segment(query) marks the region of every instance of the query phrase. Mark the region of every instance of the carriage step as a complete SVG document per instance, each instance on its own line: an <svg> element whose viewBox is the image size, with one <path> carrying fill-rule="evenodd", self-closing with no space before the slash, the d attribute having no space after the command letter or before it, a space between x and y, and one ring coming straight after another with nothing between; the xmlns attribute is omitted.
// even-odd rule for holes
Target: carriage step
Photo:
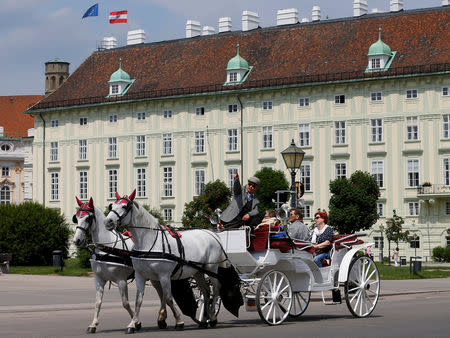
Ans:
<svg viewBox="0 0 450 338"><path fill-rule="evenodd" d="M334 289L336 290L332 290L332 299L333 303L337 303L341 304L342 302L341 293L339 289Z"/></svg>

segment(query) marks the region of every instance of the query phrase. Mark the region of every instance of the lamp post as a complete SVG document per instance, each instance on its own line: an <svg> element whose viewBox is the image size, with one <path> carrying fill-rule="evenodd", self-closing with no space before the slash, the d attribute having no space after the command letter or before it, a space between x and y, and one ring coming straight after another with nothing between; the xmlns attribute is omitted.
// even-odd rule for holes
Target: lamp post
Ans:
<svg viewBox="0 0 450 338"><path fill-rule="evenodd" d="M281 152L284 161L287 168L290 172L291 176L291 189L290 187L291 195L291 207L294 208L297 206L296 199L296 195L295 180L296 170L299 169L304 157L305 152L295 145L294 139L292 139L290 146Z"/></svg>
<svg viewBox="0 0 450 338"><path fill-rule="evenodd" d="M394 225L394 223L392 219L388 219L387 221L386 219L387 230L389 231L386 231L386 236L388 240L388 265L392 264L391 263L391 251L390 249L391 235L390 236L391 233L388 229Z"/></svg>

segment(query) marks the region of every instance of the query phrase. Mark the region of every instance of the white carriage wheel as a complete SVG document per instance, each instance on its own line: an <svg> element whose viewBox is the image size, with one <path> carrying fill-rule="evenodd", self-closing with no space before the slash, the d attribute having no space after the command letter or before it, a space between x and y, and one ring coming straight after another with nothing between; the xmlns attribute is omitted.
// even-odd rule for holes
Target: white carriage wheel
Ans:
<svg viewBox="0 0 450 338"><path fill-rule="evenodd" d="M204 296L202 292L198 287L196 282L192 277L190 280L191 289L192 288L197 305L197 309L195 317L191 319L198 324L202 323L203 318L204 320L205 312L205 307ZM215 306L215 315L217 316L220 310L221 305L221 301L220 297L217 297L217 300L214 306ZM210 292L212 296L213 288L209 278L205 279L210 287Z"/></svg>
<svg viewBox="0 0 450 338"><path fill-rule="evenodd" d="M282 323L290 313L293 300L293 294L291 285L289 280L285 274L279 271L271 270L266 273L261 279L257 289L256 300L257 309L261 319L270 325L277 325Z"/></svg>
<svg viewBox="0 0 450 338"><path fill-rule="evenodd" d="M306 310L308 306L309 305L311 292L309 291L305 291L307 292L294 292L293 295L293 300L290 312L289 313L289 317L296 318L302 315Z"/></svg>
<svg viewBox="0 0 450 338"><path fill-rule="evenodd" d="M378 270L373 260L366 256L362 256L352 261L350 266L347 280L345 284L345 295L347 306L354 317L367 317L372 313L376 306L379 297L380 287L380 279Z"/></svg>

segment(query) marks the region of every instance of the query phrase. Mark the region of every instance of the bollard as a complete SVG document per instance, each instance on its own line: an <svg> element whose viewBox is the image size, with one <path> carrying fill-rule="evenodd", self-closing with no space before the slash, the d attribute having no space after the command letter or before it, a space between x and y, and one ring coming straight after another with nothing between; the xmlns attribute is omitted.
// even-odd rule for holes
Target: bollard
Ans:
<svg viewBox="0 0 450 338"><path fill-rule="evenodd" d="M60 250L55 250L52 252L53 258L53 266L56 267L60 267L60 271L63 271L63 267L64 263L63 258L63 252Z"/></svg>

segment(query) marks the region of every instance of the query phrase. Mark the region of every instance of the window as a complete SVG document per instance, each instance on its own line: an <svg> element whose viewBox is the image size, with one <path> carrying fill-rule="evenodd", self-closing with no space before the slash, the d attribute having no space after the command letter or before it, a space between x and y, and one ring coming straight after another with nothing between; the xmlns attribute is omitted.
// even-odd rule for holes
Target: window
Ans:
<svg viewBox="0 0 450 338"><path fill-rule="evenodd" d="M311 206L309 205L304 205L304 206L300 208L302 212L304 218L311 218Z"/></svg>
<svg viewBox="0 0 450 338"><path fill-rule="evenodd" d="M196 196L200 195L203 191L205 186L205 170L203 169L198 169L194 171L194 195Z"/></svg>
<svg viewBox="0 0 450 338"><path fill-rule="evenodd" d="M416 117L406 117L407 139L408 140L418 140L418 118Z"/></svg>
<svg viewBox="0 0 450 338"><path fill-rule="evenodd" d="M87 158L87 140L83 139L85 140L79 140L79 157L78 155L79 160L86 160Z"/></svg>
<svg viewBox="0 0 450 338"><path fill-rule="evenodd" d="M51 121L51 128L56 128L59 126L59 122L58 119L54 119L52 120Z"/></svg>
<svg viewBox="0 0 450 338"><path fill-rule="evenodd" d="M302 147L306 147L310 146L310 124L308 123L304 124L299 124L299 146Z"/></svg>
<svg viewBox="0 0 450 338"><path fill-rule="evenodd" d="M227 134L228 132L227 143L227 147L228 151L237 151L238 149L238 130L236 129L228 129Z"/></svg>
<svg viewBox="0 0 450 338"><path fill-rule="evenodd" d="M448 201L446 201L445 204L445 214L446 216L450 216L450 202Z"/></svg>
<svg viewBox="0 0 450 338"><path fill-rule="evenodd" d="M442 90L442 96L449 96L449 87L443 87Z"/></svg>
<svg viewBox="0 0 450 338"><path fill-rule="evenodd" d="M165 221L171 221L173 218L173 209L169 208L164 208L163 211L163 216Z"/></svg>
<svg viewBox="0 0 450 338"><path fill-rule="evenodd" d="M205 108L203 107L197 107L196 106L195 111L196 116L204 116L205 114Z"/></svg>
<svg viewBox="0 0 450 338"><path fill-rule="evenodd" d="M408 205L408 215L411 216L419 216L419 202L409 202Z"/></svg>
<svg viewBox="0 0 450 338"><path fill-rule="evenodd" d="M311 165L309 164L303 164L305 165L301 165L299 170L300 176L300 182L303 184L305 192L307 191L311 191Z"/></svg>
<svg viewBox="0 0 450 338"><path fill-rule="evenodd" d="M145 140L145 136L143 135L138 135L140 136L136 136L136 155L137 157L141 157L145 156L146 152L145 145L146 145Z"/></svg>
<svg viewBox="0 0 450 338"><path fill-rule="evenodd" d="M11 194L10 187L8 186L3 186L0 191L0 204L11 204Z"/></svg>
<svg viewBox="0 0 450 338"><path fill-rule="evenodd" d="M117 123L118 119L118 115L117 114L113 114L109 116L109 122L112 123Z"/></svg>
<svg viewBox="0 0 450 338"><path fill-rule="evenodd" d="M163 113L163 118L168 119L173 117L173 115L172 110L164 110Z"/></svg>
<svg viewBox="0 0 450 338"><path fill-rule="evenodd" d="M199 131L194 133L195 153L204 153L205 151L205 135L204 131Z"/></svg>
<svg viewBox="0 0 450 338"><path fill-rule="evenodd" d="M450 158L444 158L443 161L443 173L442 171L443 177L443 184L446 186L450 186Z"/></svg>
<svg viewBox="0 0 450 338"><path fill-rule="evenodd" d="M345 102L345 95L335 95L335 104L344 104Z"/></svg>
<svg viewBox="0 0 450 338"><path fill-rule="evenodd" d="M81 127L82 126L87 125L87 117L81 117L79 121Z"/></svg>
<svg viewBox="0 0 450 338"><path fill-rule="evenodd" d="M9 167L2 167L2 177L9 177L10 172Z"/></svg>
<svg viewBox="0 0 450 338"><path fill-rule="evenodd" d="M450 138L450 115L443 115L443 138L448 139Z"/></svg>
<svg viewBox="0 0 450 338"><path fill-rule="evenodd" d="M146 119L146 113L144 112L137 112L137 120L141 121Z"/></svg>
<svg viewBox="0 0 450 338"><path fill-rule="evenodd" d="M238 111L238 107L237 104L229 104L228 107L228 112L231 113L236 112Z"/></svg>
<svg viewBox="0 0 450 338"><path fill-rule="evenodd" d="M407 90L406 93L406 98L409 99L413 99L418 98L418 91L415 89L411 90Z"/></svg>
<svg viewBox="0 0 450 338"><path fill-rule="evenodd" d="M372 58L371 61L371 69L380 69L381 67L381 65L380 58Z"/></svg>
<svg viewBox="0 0 450 338"><path fill-rule="evenodd" d="M53 201L57 201L59 198L59 173L57 173L53 172L55 173L51 173L51 179L50 184L51 182L50 191L50 200Z"/></svg>
<svg viewBox="0 0 450 338"><path fill-rule="evenodd" d="M164 133L163 136L163 155L171 155L172 153L172 134L170 133Z"/></svg>
<svg viewBox="0 0 450 338"><path fill-rule="evenodd" d="M146 195L146 169L144 168L137 168L136 171L136 187L137 185L136 196L139 197L145 197Z"/></svg>
<svg viewBox="0 0 450 338"><path fill-rule="evenodd" d="M377 203L377 212L379 216L380 217L384 217L384 204L382 203Z"/></svg>
<svg viewBox="0 0 450 338"><path fill-rule="evenodd" d="M418 236L411 236L410 247L411 248L420 248L420 237Z"/></svg>
<svg viewBox="0 0 450 338"><path fill-rule="evenodd" d="M272 126L267 126L262 128L262 134L263 140L262 138L263 145L262 149L269 149L273 148L273 137L272 130L273 132Z"/></svg>
<svg viewBox="0 0 450 338"><path fill-rule="evenodd" d="M229 82L237 82L237 72L230 72L229 75Z"/></svg>
<svg viewBox="0 0 450 338"><path fill-rule="evenodd" d="M408 159L407 162L407 187L418 187L419 185L419 172L420 168L419 159Z"/></svg>
<svg viewBox="0 0 450 338"><path fill-rule="evenodd" d="M446 236L446 246L450 246L450 236Z"/></svg>
<svg viewBox="0 0 450 338"><path fill-rule="evenodd" d="M374 102L378 102L382 101L382 93L380 92L372 92L371 95L371 101Z"/></svg>
<svg viewBox="0 0 450 338"><path fill-rule="evenodd" d="M383 128L382 119L371 119L371 141L374 142L382 142L383 140Z"/></svg>
<svg viewBox="0 0 450 338"><path fill-rule="evenodd" d="M88 198L88 175L87 171L80 171L79 174L79 193L80 199L85 200Z"/></svg>
<svg viewBox="0 0 450 338"><path fill-rule="evenodd" d="M173 168L171 167L163 167L163 196L166 197L172 197L173 191Z"/></svg>
<svg viewBox="0 0 450 338"><path fill-rule="evenodd" d="M58 142L51 142L50 147L50 161L55 162L53 161L58 161Z"/></svg>
<svg viewBox="0 0 450 338"><path fill-rule="evenodd" d="M111 169L109 170L108 171L108 198L115 198L115 194L117 190L118 186L118 170L116 169Z"/></svg>
<svg viewBox="0 0 450 338"><path fill-rule="evenodd" d="M344 163L335 163L335 178L346 178L347 170L345 161Z"/></svg>
<svg viewBox="0 0 450 338"><path fill-rule="evenodd" d="M108 157L112 159L118 158L117 157L117 138L115 137L112 137L108 138Z"/></svg>
<svg viewBox="0 0 450 338"><path fill-rule="evenodd" d="M335 144L345 144L346 142L346 122L344 121L336 121L338 122L334 122L335 128Z"/></svg>
<svg viewBox="0 0 450 338"><path fill-rule="evenodd" d="M119 94L119 85L117 84L112 84L111 87L111 95L115 95Z"/></svg>
<svg viewBox="0 0 450 338"><path fill-rule="evenodd" d="M299 98L299 107L309 107L310 105L310 99L308 98Z"/></svg>
<svg viewBox="0 0 450 338"><path fill-rule="evenodd" d="M234 178L235 174L238 174L238 168L228 168L227 171L227 178L228 186L231 190L233 187Z"/></svg>
<svg viewBox="0 0 450 338"><path fill-rule="evenodd" d="M7 151L11 151L11 146L8 144L2 144L0 148L1 150L6 152Z"/></svg>
<svg viewBox="0 0 450 338"><path fill-rule="evenodd" d="M273 102L271 101L263 101L262 108L264 110L272 110L273 106Z"/></svg>
<svg viewBox="0 0 450 338"><path fill-rule="evenodd" d="M374 238L375 248L379 249L383 249L384 247L384 238L380 236L374 236Z"/></svg>
<svg viewBox="0 0 450 338"><path fill-rule="evenodd" d="M371 162L371 173L372 175L376 180L379 187L382 188L384 187L384 161L378 160Z"/></svg>

